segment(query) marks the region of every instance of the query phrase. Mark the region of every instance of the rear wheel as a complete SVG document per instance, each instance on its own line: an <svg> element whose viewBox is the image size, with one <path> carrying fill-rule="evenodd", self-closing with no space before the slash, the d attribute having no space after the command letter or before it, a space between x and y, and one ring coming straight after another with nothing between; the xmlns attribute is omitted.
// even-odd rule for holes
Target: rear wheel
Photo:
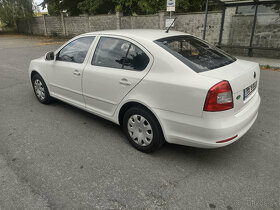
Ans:
<svg viewBox="0 0 280 210"><path fill-rule="evenodd" d="M39 101L40 102L44 104L48 104L52 102L52 98L49 94L48 88L47 87L43 79L39 74L35 74L32 78L32 84L34 92L36 96Z"/></svg>
<svg viewBox="0 0 280 210"><path fill-rule="evenodd" d="M126 111L124 116L123 123L123 128L126 135L130 143L137 149L143 152L148 153L153 152L161 147L164 142L164 139L161 128L157 120L152 113L140 107L133 107Z"/></svg>

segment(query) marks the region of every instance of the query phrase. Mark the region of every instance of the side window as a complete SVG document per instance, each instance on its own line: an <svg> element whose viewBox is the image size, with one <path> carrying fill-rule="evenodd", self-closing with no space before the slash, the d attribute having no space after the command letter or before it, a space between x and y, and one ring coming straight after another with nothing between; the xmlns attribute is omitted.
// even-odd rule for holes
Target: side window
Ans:
<svg viewBox="0 0 280 210"><path fill-rule="evenodd" d="M79 63L83 63L89 48L91 44L95 37L89 36L90 37L85 37L79 38L73 41L67 45L62 49L61 49L56 58L56 60L62 61Z"/></svg>
<svg viewBox="0 0 280 210"><path fill-rule="evenodd" d="M100 66L115 68L122 68L124 59L126 58L126 56L130 43L127 41L121 39L105 37L101 37L101 38L96 48L92 62L93 65Z"/></svg>
<svg viewBox="0 0 280 210"><path fill-rule="evenodd" d="M123 68L129 70L133 70L140 71L145 69L149 62L149 58L141 49L136 46L132 44L131 44L126 58L124 64Z"/></svg>
<svg viewBox="0 0 280 210"><path fill-rule="evenodd" d="M149 57L139 48L133 44L125 40L119 39L117 38L101 37L99 42L96 48L92 61L92 65L108 67L115 68L130 70L135 70L140 71L145 69L149 62Z"/></svg>

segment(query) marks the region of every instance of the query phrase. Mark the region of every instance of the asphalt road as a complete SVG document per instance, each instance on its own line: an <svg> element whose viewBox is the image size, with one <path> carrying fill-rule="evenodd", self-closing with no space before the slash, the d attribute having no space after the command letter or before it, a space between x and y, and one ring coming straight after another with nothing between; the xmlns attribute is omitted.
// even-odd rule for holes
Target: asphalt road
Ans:
<svg viewBox="0 0 280 210"><path fill-rule="evenodd" d="M175 145L166 145L159 151L153 154L143 154L130 146L120 128L112 123L61 102L56 102L50 105L43 105L38 102L33 93L27 73L30 60L39 57L47 51L56 49L59 45L35 38L31 39L23 36L0 36L0 209L134 209L228 209L280 209L280 72L261 71L260 93L262 100L258 119L246 135L238 141L224 148L214 149L200 149Z"/></svg>

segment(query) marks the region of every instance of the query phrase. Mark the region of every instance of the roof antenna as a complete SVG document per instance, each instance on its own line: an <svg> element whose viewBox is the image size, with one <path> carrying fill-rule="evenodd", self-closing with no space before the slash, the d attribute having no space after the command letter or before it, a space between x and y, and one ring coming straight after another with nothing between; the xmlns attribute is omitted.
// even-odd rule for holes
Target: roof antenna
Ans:
<svg viewBox="0 0 280 210"><path fill-rule="evenodd" d="M173 21L166 31L165 31L167 34L174 23L177 18L176 16Z"/></svg>

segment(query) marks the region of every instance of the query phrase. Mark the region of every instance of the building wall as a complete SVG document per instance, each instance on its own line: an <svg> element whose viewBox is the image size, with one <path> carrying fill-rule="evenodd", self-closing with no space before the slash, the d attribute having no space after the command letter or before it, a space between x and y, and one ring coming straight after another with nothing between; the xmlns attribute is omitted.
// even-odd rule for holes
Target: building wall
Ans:
<svg viewBox="0 0 280 210"><path fill-rule="evenodd" d="M17 20L18 30L21 33L29 33L39 35L55 35L72 37L84 33L92 31L123 29L165 29L165 19L169 17L164 13L154 14L156 15L132 16L123 16L119 14L108 15L86 16L71 17L59 16L55 16L35 17L28 21L21 19ZM251 33L253 24L253 15L235 15L235 8L228 8L226 11L222 43L223 45L240 46L249 46ZM258 14L254 39L253 46L260 47L267 47L280 48L280 16L276 15ZM170 30L176 30L185 32L196 36L202 38L203 34L204 13L190 13L186 14L176 14L177 19L175 23L175 27ZM209 12L206 30L206 40L213 44L218 44L221 20L222 12ZM280 57L280 51L254 50L254 56L276 57ZM224 49L234 54L246 55L248 51L247 49L234 48L225 48Z"/></svg>

